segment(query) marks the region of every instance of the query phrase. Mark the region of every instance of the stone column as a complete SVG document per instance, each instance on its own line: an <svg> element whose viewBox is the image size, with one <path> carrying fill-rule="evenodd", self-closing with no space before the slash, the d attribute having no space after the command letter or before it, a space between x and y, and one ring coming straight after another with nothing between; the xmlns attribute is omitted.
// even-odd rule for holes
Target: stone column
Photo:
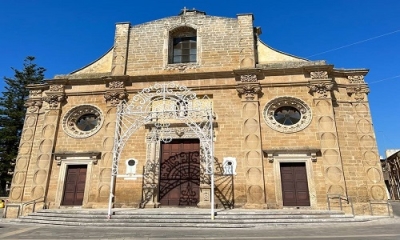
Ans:
<svg viewBox="0 0 400 240"><path fill-rule="evenodd" d="M369 214L369 207L366 203L367 201L380 202L383 204L374 204L372 207L377 209L374 209L374 214L387 214L386 206L385 204L387 199L386 190L383 177L382 169L380 165L380 161L373 128L372 123L367 96L369 89L364 80L364 75L352 75L348 77L349 83L346 88L348 94L352 99L352 104L354 115L355 128L359 144L359 148L364 174L363 178L366 184L364 187L367 191L366 196L369 199L359 199L359 201L365 202L363 209L366 214Z"/></svg>
<svg viewBox="0 0 400 240"><path fill-rule="evenodd" d="M16 165L14 170L14 174L10 191L9 201L10 203L27 201L31 200L30 191L30 186L26 186L27 179L29 166L32 159L32 154L34 154L33 147L35 141L35 137L38 126L38 122L39 116L43 102L42 97L43 85L36 85L31 87L28 87L29 91L29 97L25 104L27 108L24 125L21 136L18 155L16 159Z"/></svg>
<svg viewBox="0 0 400 240"><path fill-rule="evenodd" d="M113 53L112 70L112 75L116 76L117 75L125 75L126 73L127 59L128 50L130 27L130 23L118 23L116 26L115 37Z"/></svg>
<svg viewBox="0 0 400 240"><path fill-rule="evenodd" d="M332 79L328 77L328 71L317 71L310 73L309 88L309 92L314 95L315 116L318 128L318 136L320 141L321 151L323 159L323 169L325 177L326 191L327 194L338 194L346 197L347 191L343 171L342 157L339 145L337 129L335 121L331 91L333 87L333 83ZM326 196L321 196L320 202L322 201L326 201Z"/></svg>
<svg viewBox="0 0 400 240"><path fill-rule="evenodd" d="M240 77L240 83L238 83L237 90L242 99L243 106L241 115L242 117L242 155L243 159L240 161L245 174L245 192L247 200L245 206L247 208L266 208L265 190L262 154L261 138L259 102L258 99L261 93L261 88L256 74L242 74Z"/></svg>
<svg viewBox="0 0 400 240"><path fill-rule="evenodd" d="M128 94L126 92L125 85L126 77L111 77L106 80L106 84L107 88L104 97L107 104L106 111L105 109L104 127L102 159L98 164L99 172L98 176L97 197L97 202L94 198L92 203L90 203L92 207L104 207L108 206L108 202L109 196L111 175L113 160L113 151L115 136L117 114L117 110L116 106L122 101L127 99Z"/></svg>

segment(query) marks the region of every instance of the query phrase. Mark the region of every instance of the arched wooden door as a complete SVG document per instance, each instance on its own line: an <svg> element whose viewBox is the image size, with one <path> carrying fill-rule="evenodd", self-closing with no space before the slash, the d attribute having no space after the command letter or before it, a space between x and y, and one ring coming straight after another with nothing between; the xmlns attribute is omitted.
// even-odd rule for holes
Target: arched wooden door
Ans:
<svg viewBox="0 0 400 240"><path fill-rule="evenodd" d="M165 206L196 206L199 201L200 169L200 144L198 139L180 139L178 140L172 140L170 143L161 143L161 154L159 188L159 202Z"/></svg>

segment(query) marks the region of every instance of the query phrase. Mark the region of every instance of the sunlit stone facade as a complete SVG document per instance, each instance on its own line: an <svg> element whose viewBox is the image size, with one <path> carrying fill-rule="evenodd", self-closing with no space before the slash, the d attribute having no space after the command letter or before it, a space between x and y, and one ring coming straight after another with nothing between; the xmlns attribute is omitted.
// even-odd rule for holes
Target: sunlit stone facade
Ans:
<svg viewBox="0 0 400 240"><path fill-rule="evenodd" d="M9 201L15 203L43 199L45 206L52 209L75 206L86 208L104 208L108 206L111 189L113 207L142 207L187 206L210 207L211 196L210 179L203 168L204 156L197 130L178 119L188 118L191 107L199 103L212 107L215 198L216 207L237 208L277 209L288 208L328 209L328 200L332 209L338 209L338 194L342 200L344 211L351 213L351 202L357 215L369 214L371 200L375 213L385 214L387 196L385 190L367 96L369 90L364 78L368 69L337 69L323 61L311 61L274 50L260 40L261 28L253 26L253 14L240 14L235 18L209 16L198 10L185 10L181 14L133 26L128 23L117 23L113 47L98 60L70 74L56 76L42 85L30 86L31 93L11 190ZM117 106L123 102L131 103L140 91L157 86L171 86L175 93L197 96L186 101L153 99L147 111L174 111L180 116L169 123L168 142L155 136L157 130L150 120L137 127L124 141L124 147L116 159L114 146L119 135L118 115ZM113 185L113 161L119 168ZM35 206L43 207L43 202Z"/></svg>

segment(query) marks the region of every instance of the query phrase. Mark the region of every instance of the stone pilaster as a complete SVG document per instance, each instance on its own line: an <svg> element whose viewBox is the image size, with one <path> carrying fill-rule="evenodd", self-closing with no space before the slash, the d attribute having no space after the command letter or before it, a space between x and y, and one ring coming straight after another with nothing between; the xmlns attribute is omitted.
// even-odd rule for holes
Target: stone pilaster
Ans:
<svg viewBox="0 0 400 240"><path fill-rule="evenodd" d="M125 84L126 79L118 77L111 77L106 80L106 92L104 96L107 106L105 111L103 140L102 144L103 148L102 155L102 160L98 164L99 171L98 178L97 194L97 199L91 199L94 201L90 203L91 207L106 207L108 203L110 187L112 166L113 162L113 151L115 136L117 113L117 109L116 107L121 101L126 100L128 94L126 93Z"/></svg>
<svg viewBox="0 0 400 240"><path fill-rule="evenodd" d="M10 202L20 202L27 201L31 200L30 196L30 192L25 190L29 187L26 186L29 166L32 160L32 154L35 154L32 150L35 140L39 116L43 102L42 97L44 85L36 85L34 86L29 86L29 97L25 104L27 108L24 125L21 136L18 155L16 159L16 165L14 170L14 174L11 187L9 199Z"/></svg>
<svg viewBox="0 0 400 240"><path fill-rule="evenodd" d="M114 47L113 52L112 71L112 75L125 75L126 71L126 67L128 50L130 23L119 23L116 25L115 36Z"/></svg>
<svg viewBox="0 0 400 240"><path fill-rule="evenodd" d="M241 14L237 16L238 20L238 26L239 32L238 34L239 38L240 60L240 69L249 68L255 68L255 59L256 55L255 50L255 35L253 25L253 21L254 19L252 14Z"/></svg>
<svg viewBox="0 0 400 240"><path fill-rule="evenodd" d="M320 142L323 164L323 168L325 176L326 192L328 194L338 194L346 197L347 191L343 171L342 158L340 150L337 130L334 113L331 91L333 87L333 81L328 76L328 72L326 71L310 72L309 91L314 97L315 117L318 127L318 135Z"/></svg>
<svg viewBox="0 0 400 240"><path fill-rule="evenodd" d="M56 137L58 129L62 105L66 98L63 85L54 84L49 86L48 90L44 92L42 99L43 99L43 108L40 113L40 119L35 135L35 140L32 147L38 150L31 153L31 159L29 163L28 173L26 178L26 182L24 190L24 200L30 200L44 198L45 204L50 204L45 197L48 190L49 176L51 174L52 162Z"/></svg>
<svg viewBox="0 0 400 240"><path fill-rule="evenodd" d="M240 83L238 83L237 90L242 99L243 106L241 115L242 117L242 156L243 158L241 162L245 175L245 193L247 201L245 205L246 208L264 208L266 205L264 181L263 163L262 159L263 153L262 154L261 135L259 109L259 103L258 99L261 94L261 87L257 80L257 76L254 74L240 75Z"/></svg>
<svg viewBox="0 0 400 240"><path fill-rule="evenodd" d="M367 195L368 199L359 199L364 202L368 201L381 202L384 204L373 204L375 214L380 213L384 215L386 211L384 202L387 200L386 189L384 182L382 170L381 166L374 132L367 97L369 90L367 85L364 81L364 75L354 75L352 76L348 76L349 83L346 88L347 92L352 98L352 105L354 114L354 120L356 127L356 132L359 144L359 147L363 169L364 169L365 179ZM367 213L369 213L368 207L366 204L364 207L360 207Z"/></svg>

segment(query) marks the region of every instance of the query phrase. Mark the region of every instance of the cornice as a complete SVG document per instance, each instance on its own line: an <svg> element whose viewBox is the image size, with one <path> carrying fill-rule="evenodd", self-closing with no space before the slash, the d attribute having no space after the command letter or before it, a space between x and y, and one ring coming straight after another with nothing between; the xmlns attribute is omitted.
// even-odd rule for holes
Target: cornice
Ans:
<svg viewBox="0 0 400 240"><path fill-rule="evenodd" d="M357 75L362 75L364 76L368 74L369 70L370 69L336 69L334 68L332 72L334 77L345 77Z"/></svg>

